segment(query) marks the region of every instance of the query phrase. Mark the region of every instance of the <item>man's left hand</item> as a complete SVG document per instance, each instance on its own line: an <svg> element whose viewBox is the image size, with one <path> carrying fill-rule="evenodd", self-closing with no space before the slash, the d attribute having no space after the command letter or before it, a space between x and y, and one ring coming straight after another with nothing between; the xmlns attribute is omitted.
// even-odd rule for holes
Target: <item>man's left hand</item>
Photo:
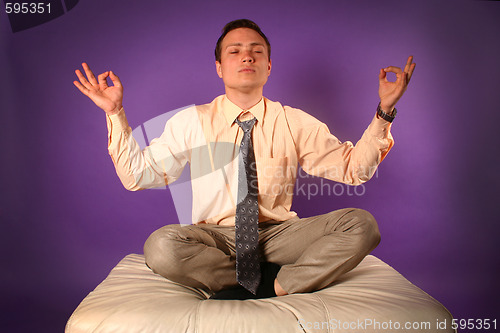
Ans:
<svg viewBox="0 0 500 333"><path fill-rule="evenodd" d="M391 66L381 69L379 75L379 95L381 102L380 107L384 112L391 114L396 104L406 90L416 65L413 61L413 56L409 56L403 72L400 67ZM395 82L391 82L387 80L387 73L391 72L395 73L397 78Z"/></svg>

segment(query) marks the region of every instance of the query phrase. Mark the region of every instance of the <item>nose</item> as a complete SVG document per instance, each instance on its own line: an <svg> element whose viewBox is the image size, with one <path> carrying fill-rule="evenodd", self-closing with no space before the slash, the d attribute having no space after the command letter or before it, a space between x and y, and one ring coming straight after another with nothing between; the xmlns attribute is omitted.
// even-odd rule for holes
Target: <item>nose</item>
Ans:
<svg viewBox="0 0 500 333"><path fill-rule="evenodd" d="M254 58L252 57L250 52L246 51L243 55L242 62L247 63L252 63L254 62Z"/></svg>

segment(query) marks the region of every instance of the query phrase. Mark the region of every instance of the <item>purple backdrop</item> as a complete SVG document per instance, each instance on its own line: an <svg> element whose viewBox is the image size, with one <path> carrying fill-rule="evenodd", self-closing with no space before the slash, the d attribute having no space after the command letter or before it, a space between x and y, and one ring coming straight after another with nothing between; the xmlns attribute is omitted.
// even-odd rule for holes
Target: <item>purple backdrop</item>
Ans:
<svg viewBox="0 0 500 333"><path fill-rule="evenodd" d="M349 1L143 1L81 1L71 11L47 23L13 34L4 11L0 14L1 68L0 111L1 178L0 235L2 253L0 327L1 332L59 332L78 303L106 276L111 268L127 253L142 253L143 242L155 228L178 221L169 191L128 192L122 187L107 152L107 133L104 114L73 86L74 71L84 60L98 73L111 69L120 76L125 87L124 105L132 128L160 114L190 104L203 104L223 93L223 85L214 70L213 47L223 25L233 19L245 17L256 21L272 41L273 71L264 93L268 98L305 110L325 122L339 139L356 141L369 123L378 102L378 69L390 65L403 66L408 55L413 54L417 67L408 91L398 105L399 113L392 130L396 144L374 178L357 194L342 193L313 195L312 190L334 185L318 179L304 179L310 190L295 197L293 209L304 217L348 206L366 208L378 219L383 241L373 253L401 272L405 277L444 304L456 318L494 318L500 314L498 277L499 269L499 178L496 174L500 160L498 134L500 95L500 2L480 1Z"/></svg>

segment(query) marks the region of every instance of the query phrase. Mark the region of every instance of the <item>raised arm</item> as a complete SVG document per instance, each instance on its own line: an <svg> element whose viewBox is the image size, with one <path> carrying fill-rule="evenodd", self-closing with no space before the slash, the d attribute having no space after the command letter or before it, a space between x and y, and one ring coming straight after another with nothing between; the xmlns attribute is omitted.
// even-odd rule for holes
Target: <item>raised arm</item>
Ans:
<svg viewBox="0 0 500 333"><path fill-rule="evenodd" d="M119 78L111 71L107 71L99 75L97 80L87 63L82 63L83 68L87 77L87 79L78 68L75 72L80 82L74 81L74 85L85 95L91 99L96 105L102 109L109 115L116 114L122 108L123 92L123 87ZM114 85L108 87L107 79L109 77Z"/></svg>
<svg viewBox="0 0 500 333"><path fill-rule="evenodd" d="M173 135L172 124L166 126L165 131L161 137L153 140L149 146L142 150L132 135L132 130L129 125L122 106L123 88L119 78L111 71L107 71L99 75L97 79L87 64L83 62L85 77L79 69L75 71L79 81L73 81L74 85L85 95L91 99L95 104L106 112L106 118L108 129L108 150L116 169L117 173L125 188L132 191L153 187L164 186L178 178L187 161L185 154L181 153L187 150L178 145L182 140L182 135ZM111 79L113 85L108 86L107 77ZM183 134L182 130L175 132Z"/></svg>

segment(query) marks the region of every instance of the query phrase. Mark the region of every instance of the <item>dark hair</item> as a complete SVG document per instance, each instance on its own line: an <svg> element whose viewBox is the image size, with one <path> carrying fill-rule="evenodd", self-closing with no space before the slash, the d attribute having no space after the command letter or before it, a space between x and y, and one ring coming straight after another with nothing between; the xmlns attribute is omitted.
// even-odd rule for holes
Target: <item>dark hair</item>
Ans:
<svg viewBox="0 0 500 333"><path fill-rule="evenodd" d="M246 19L239 19L230 22L226 24L222 30L222 33L218 40L216 44L215 51L215 57L216 61L221 62L221 54L222 42L225 36L231 31L240 28L248 28L253 30L257 32L265 41L267 46L269 60L270 58L271 50L271 46L265 34L261 30L259 26L254 22L250 20Z"/></svg>

